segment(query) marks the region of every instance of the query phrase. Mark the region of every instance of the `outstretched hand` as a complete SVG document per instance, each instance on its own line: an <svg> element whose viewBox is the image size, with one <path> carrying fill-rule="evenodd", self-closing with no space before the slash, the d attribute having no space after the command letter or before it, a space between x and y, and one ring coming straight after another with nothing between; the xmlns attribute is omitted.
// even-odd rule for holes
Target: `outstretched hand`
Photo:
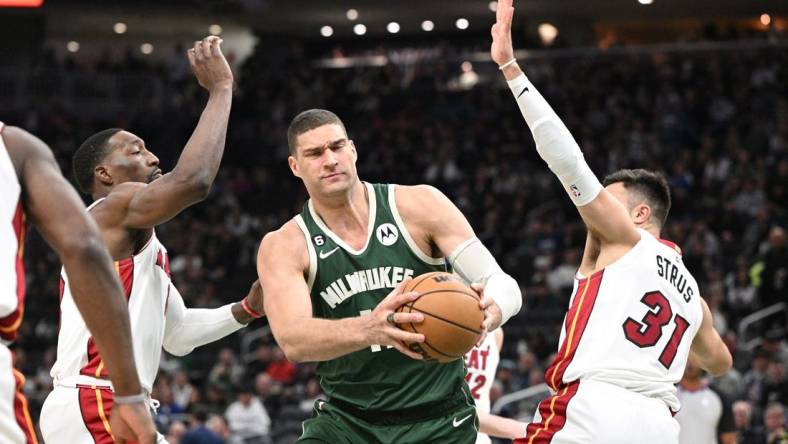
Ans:
<svg viewBox="0 0 788 444"><path fill-rule="evenodd" d="M187 51L188 56L192 70L198 80L199 84L210 92L217 88L221 87L232 86L233 80L233 74L226 59L221 50L222 39L216 36L209 36L200 41L195 41L194 46Z"/></svg>
<svg viewBox="0 0 788 444"><path fill-rule="evenodd" d="M500 0L497 2L496 17L496 22L492 27L491 32L493 40L491 47L491 58L500 66L510 61L514 58L514 53L511 32L511 27L514 13L513 0Z"/></svg>

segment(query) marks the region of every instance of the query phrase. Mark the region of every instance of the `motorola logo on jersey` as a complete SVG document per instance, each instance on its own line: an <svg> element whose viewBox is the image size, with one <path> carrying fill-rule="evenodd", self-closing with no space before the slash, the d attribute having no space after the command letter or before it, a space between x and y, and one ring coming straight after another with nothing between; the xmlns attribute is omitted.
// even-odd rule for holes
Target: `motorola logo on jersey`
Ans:
<svg viewBox="0 0 788 444"><path fill-rule="evenodd" d="M376 231L376 236L378 240L382 245L386 246L390 246L394 244L398 239L399 234L396 226L390 223L386 223L379 225Z"/></svg>
<svg viewBox="0 0 788 444"><path fill-rule="evenodd" d="M325 242L323 236L321 235L315 235L313 238L313 243L314 241L315 245L319 247L324 245Z"/></svg>

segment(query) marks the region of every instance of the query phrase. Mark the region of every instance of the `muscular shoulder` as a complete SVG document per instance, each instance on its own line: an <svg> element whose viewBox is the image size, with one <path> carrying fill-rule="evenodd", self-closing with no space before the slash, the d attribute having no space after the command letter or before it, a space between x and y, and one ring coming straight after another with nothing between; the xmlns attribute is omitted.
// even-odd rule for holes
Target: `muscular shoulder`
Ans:
<svg viewBox="0 0 788 444"><path fill-rule="evenodd" d="M140 182L128 182L117 185L105 198L100 204L90 211L91 213L101 226L122 224L128 211L130 203L137 192L147 185Z"/></svg>
<svg viewBox="0 0 788 444"><path fill-rule="evenodd" d="M18 177L22 177L23 173L23 168L28 160L42 160L56 165L55 159L51 151L44 142L32 134L18 127L12 126L4 126L2 130L2 136Z"/></svg>
<svg viewBox="0 0 788 444"><path fill-rule="evenodd" d="M404 220L419 225L428 224L440 220L442 216L452 205L446 196L435 187L427 185L422 185L408 186L398 185L394 187L395 193L395 200L398 211Z"/></svg>
<svg viewBox="0 0 788 444"><path fill-rule="evenodd" d="M277 230L269 232L263 237L258 254L258 259L262 264L281 263L286 263L304 270L308 269L309 261L309 255L306 240L302 231L293 218Z"/></svg>

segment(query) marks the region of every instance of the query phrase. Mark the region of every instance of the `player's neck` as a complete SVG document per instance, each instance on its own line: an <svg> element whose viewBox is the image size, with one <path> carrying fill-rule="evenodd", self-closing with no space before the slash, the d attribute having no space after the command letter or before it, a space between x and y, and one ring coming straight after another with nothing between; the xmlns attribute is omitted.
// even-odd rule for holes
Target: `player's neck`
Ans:
<svg viewBox="0 0 788 444"><path fill-rule="evenodd" d="M333 231L338 234L359 229L366 230L370 211L369 198L367 195L367 188L363 182L358 180L347 192L340 196L330 198L312 199L312 203L315 211L327 226Z"/></svg>
<svg viewBox="0 0 788 444"><path fill-rule="evenodd" d="M656 238L660 238L661 231L660 227L650 224L646 223L646 224L637 225L637 227L646 231L652 235Z"/></svg>

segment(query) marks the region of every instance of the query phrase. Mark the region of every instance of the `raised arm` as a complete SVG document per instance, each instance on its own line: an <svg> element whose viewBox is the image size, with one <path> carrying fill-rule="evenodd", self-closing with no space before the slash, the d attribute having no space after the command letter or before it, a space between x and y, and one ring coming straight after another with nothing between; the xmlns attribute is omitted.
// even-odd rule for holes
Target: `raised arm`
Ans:
<svg viewBox="0 0 788 444"><path fill-rule="evenodd" d="M703 317L701 325L692 343L690 350L690 358L693 359L694 363L714 376L719 376L727 372L732 367L732 357L729 350L722 340L718 332L714 329L712 315L705 301L701 297L701 301L703 312Z"/></svg>
<svg viewBox="0 0 788 444"><path fill-rule="evenodd" d="M188 354L195 348L220 339L244 327L256 317L261 317L263 313L262 302L262 291L259 282L255 281L246 296L242 301L211 309L187 308L180 293L174 285L170 284L166 314L166 324L163 345L167 351L177 356L182 356Z"/></svg>
<svg viewBox="0 0 788 444"><path fill-rule="evenodd" d="M577 143L565 125L519 67L514 56L511 37L511 27L514 10L511 0L498 1L496 23L492 29L493 42L491 48L492 59L499 65L514 95L521 112L532 133L539 154L553 172L559 179L580 213L587 226L602 243L619 244L632 246L640 240L640 236L630 218L625 207L609 193L603 187L587 164Z"/></svg>
<svg viewBox="0 0 788 444"><path fill-rule="evenodd" d="M174 169L147 185L136 188L128 203L122 227L139 229L153 227L170 219L187 207L207 197L218 170L223 153L232 99L233 74L221 50L221 39L212 36L195 43L188 53L192 69L199 82L209 93L209 99L196 127L184 148Z"/></svg>
<svg viewBox="0 0 788 444"><path fill-rule="evenodd" d="M305 275L309 262L307 246L302 233L294 221L290 221L279 230L268 234L263 238L258 255L257 268L265 297L264 302L265 312L275 338L289 360L296 362L325 361L357 351L375 344L392 346L404 354L415 359L422 359L421 355L409 350L402 342L424 342L424 336L401 330L385 320L399 306L416 299L417 293L403 293L404 281L395 289L369 314L336 320L313 318L311 301ZM395 313L394 318L396 323L423 322L423 316L419 313Z"/></svg>
<svg viewBox="0 0 788 444"><path fill-rule="evenodd" d="M446 257L456 272L468 283L474 283L474 288L483 294L481 304L485 312L484 328L491 332L520 311L522 304L522 296L520 288L516 281L503 271L488 249L479 240L464 215L443 193L431 186L421 185L419 186L397 186L395 190L397 207L412 237L426 256L435 248L440 255Z"/></svg>
<svg viewBox="0 0 788 444"><path fill-rule="evenodd" d="M112 380L117 396L130 396L142 393L133 353L128 310L121 286L95 223L89 216L76 192L63 177L50 150L41 140L19 128L7 127L3 130L3 138L13 161L22 186L25 209L30 219L44 238L59 256L67 273L75 302L93 337ZM122 419L127 427L131 427L140 442L152 443L156 433L145 403L141 400L133 404L119 405L113 418L113 425L121 435L127 435L118 419Z"/></svg>

